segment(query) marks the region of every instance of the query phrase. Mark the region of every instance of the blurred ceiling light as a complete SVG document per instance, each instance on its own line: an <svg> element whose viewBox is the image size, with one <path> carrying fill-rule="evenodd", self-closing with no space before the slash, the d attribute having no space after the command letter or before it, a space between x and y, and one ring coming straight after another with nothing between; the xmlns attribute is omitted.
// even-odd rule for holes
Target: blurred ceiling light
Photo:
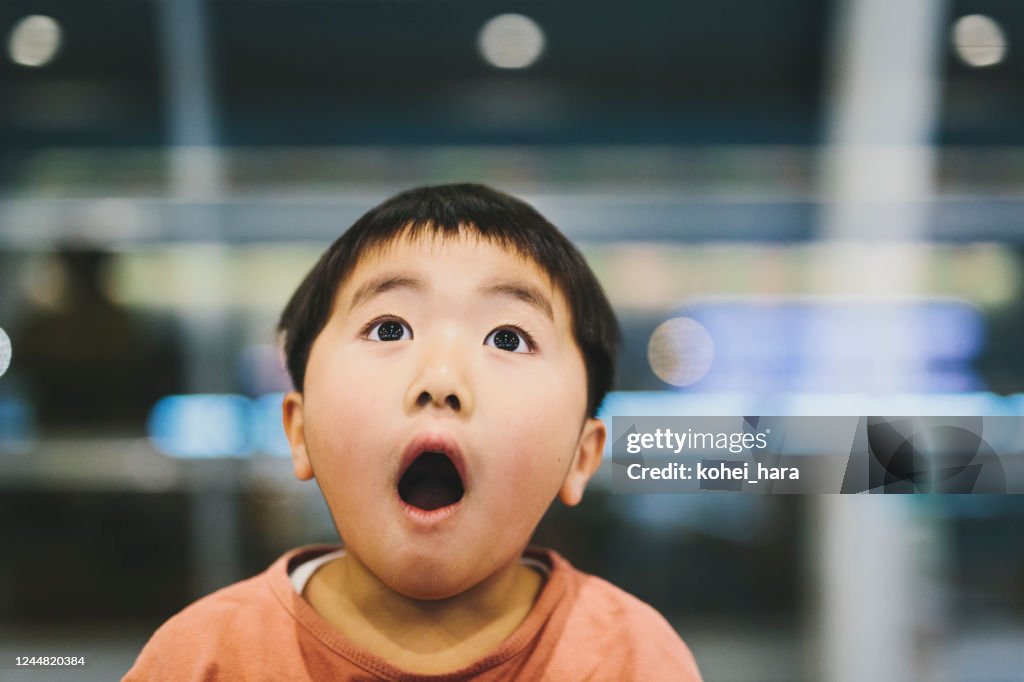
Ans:
<svg viewBox="0 0 1024 682"><path fill-rule="evenodd" d="M9 36L8 46L11 59L18 64L31 67L40 67L50 62L56 55L61 46L62 34L60 25L50 17L42 15L30 15L19 21L12 30Z"/></svg>
<svg viewBox="0 0 1024 682"><path fill-rule="evenodd" d="M992 66L1002 62L1006 55L1007 43L1004 33L998 23L986 15L974 14L961 17L954 24L952 35L953 44L961 60L969 66L978 67Z"/></svg>
<svg viewBox="0 0 1024 682"><path fill-rule="evenodd" d="M696 320L686 317L677 317L665 321L657 327L651 336L648 345L648 360L653 371L662 381L675 386L688 386L700 380L709 370L715 355L715 344L708 330Z"/></svg>
<svg viewBox="0 0 1024 682"><path fill-rule="evenodd" d="M478 37L478 47L484 59L493 66L504 69L522 69L530 66L539 58L545 46L545 38L543 32L537 23L528 17L518 14L504 14L492 18L482 28Z"/></svg>

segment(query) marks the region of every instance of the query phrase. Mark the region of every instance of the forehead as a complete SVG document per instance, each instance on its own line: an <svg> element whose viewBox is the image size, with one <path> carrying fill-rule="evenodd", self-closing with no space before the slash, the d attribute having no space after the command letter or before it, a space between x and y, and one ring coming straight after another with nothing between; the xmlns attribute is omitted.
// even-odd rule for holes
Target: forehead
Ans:
<svg viewBox="0 0 1024 682"><path fill-rule="evenodd" d="M470 230L463 229L457 236L428 232L410 233L408 230L389 240L366 248L339 288L339 304L351 303L352 296L365 281L383 274L415 273L429 282L434 281L444 284L449 288L473 288L486 281L522 282L541 290L549 297L554 307L568 308L565 295L545 270L533 259L514 247L484 237Z"/></svg>

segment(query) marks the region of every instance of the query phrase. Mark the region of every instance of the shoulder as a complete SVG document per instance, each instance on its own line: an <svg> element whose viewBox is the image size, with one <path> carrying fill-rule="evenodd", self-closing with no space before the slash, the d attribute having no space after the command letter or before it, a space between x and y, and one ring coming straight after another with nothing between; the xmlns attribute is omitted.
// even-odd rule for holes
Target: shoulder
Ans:
<svg viewBox="0 0 1024 682"><path fill-rule="evenodd" d="M153 640L165 640L172 636L188 639L194 637L207 641L214 635L220 636L233 630L234 626L252 622L253 618L264 617L275 610L276 601L266 582L264 573L220 589L194 602L170 618L154 633Z"/></svg>
<svg viewBox="0 0 1024 682"><path fill-rule="evenodd" d="M155 631L124 678L128 681L155 679L166 680L207 680L226 679L226 671L231 671L231 677L248 670L268 678L288 679L287 666L301 656L298 642L302 629L296 627L296 619L287 604L293 592L287 576L289 561L303 553L322 551L318 546L289 551L262 573L219 590L198 600L171 617Z"/></svg>
<svg viewBox="0 0 1024 682"><path fill-rule="evenodd" d="M648 604L601 578L578 570L559 557L564 564L558 566L570 581L563 598L567 612L563 636L580 660L592 659L596 670L604 671L594 679L606 679L600 675L612 674L608 679L665 680L697 682L701 677L691 651L675 630L659 612Z"/></svg>
<svg viewBox="0 0 1024 682"><path fill-rule="evenodd" d="M155 631L124 680L165 679L178 680L215 679L219 665L236 650L253 648L248 639L259 632L251 624L272 622L274 598L259 575L222 589L198 600L171 617Z"/></svg>

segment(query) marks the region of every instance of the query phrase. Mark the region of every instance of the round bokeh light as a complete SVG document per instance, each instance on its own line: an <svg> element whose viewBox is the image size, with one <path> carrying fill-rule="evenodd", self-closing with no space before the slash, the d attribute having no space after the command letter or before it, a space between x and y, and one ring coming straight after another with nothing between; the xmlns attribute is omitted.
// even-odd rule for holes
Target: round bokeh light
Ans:
<svg viewBox="0 0 1024 682"><path fill-rule="evenodd" d="M648 345L648 361L653 371L662 381L675 386L688 386L698 381L710 370L715 354L714 342L708 330L697 321L687 317L678 317L667 320L659 325L651 335Z"/></svg>
<svg viewBox="0 0 1024 682"><path fill-rule="evenodd" d="M4 374L9 367L12 355L12 346L9 338L2 328L0 328L0 377Z"/></svg>
<svg viewBox="0 0 1024 682"><path fill-rule="evenodd" d="M52 18L44 15L30 15L22 19L15 25L10 34L8 44L9 53L12 61L23 66L34 67L40 67L53 60L60 48L62 40L62 33L60 25Z"/></svg>
<svg viewBox="0 0 1024 682"><path fill-rule="evenodd" d="M985 15L973 14L960 17L954 24L952 34L953 45L958 55L963 62L972 67L984 67L996 65L1004 60L1007 50L1007 42L1004 32L997 22Z"/></svg>
<svg viewBox="0 0 1024 682"><path fill-rule="evenodd" d="M478 47L485 60L493 66L504 69L521 69L530 66L540 57L545 45L544 33L536 22L527 16L516 14L504 14L492 18L482 28L478 37Z"/></svg>

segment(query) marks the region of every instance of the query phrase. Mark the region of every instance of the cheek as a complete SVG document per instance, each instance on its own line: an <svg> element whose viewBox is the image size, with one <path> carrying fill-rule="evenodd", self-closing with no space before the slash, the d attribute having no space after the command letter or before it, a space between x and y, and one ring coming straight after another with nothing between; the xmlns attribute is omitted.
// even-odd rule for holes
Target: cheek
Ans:
<svg viewBox="0 0 1024 682"><path fill-rule="evenodd" d="M500 455L501 478L516 490L516 495L533 500L546 508L560 486L574 453L579 431L574 407L572 415L567 408L573 398L552 384L545 392L530 392L529 397L519 397L513 419L511 412L498 420L500 426L491 430L490 438L499 438L501 445L495 449Z"/></svg>
<svg viewBox="0 0 1024 682"><path fill-rule="evenodd" d="M316 384L312 388L312 399L317 409L316 418L320 424L329 423L338 428L343 428L350 437L365 433L366 429L350 428L385 413L382 408L387 404L393 403L396 387L385 385L393 376L381 371L378 363L359 361L346 361L346 354L356 354L347 350L333 358L328 358L319 364Z"/></svg>
<svg viewBox="0 0 1024 682"><path fill-rule="evenodd" d="M346 366L340 367L326 366L317 383L307 391L307 437L310 457L321 488L330 496L330 490L348 488L347 483L353 481L367 481L382 468L372 465L380 447L375 435L389 432L385 422L387 391L377 383L367 381L366 372Z"/></svg>
<svg viewBox="0 0 1024 682"><path fill-rule="evenodd" d="M586 405L585 378L582 372L568 371L562 366L543 367L532 376L523 377L516 387L507 391L507 396L514 396L515 406L508 399L504 404L517 414L516 425L521 437L533 440L544 440L549 443L548 450L557 444L563 449L574 444L582 424Z"/></svg>

